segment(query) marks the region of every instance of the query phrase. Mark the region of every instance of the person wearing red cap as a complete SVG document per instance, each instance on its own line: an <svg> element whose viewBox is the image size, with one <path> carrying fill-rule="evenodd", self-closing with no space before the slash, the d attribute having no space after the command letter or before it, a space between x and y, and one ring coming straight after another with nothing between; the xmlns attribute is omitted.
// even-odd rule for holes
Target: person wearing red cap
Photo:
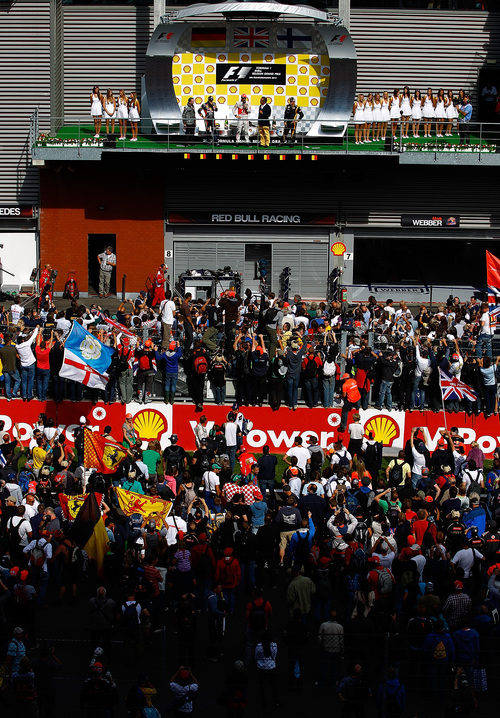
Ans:
<svg viewBox="0 0 500 718"><path fill-rule="evenodd" d="M236 102L233 108L233 115L238 119L235 139L236 143L240 141L241 134L243 133L243 142L249 142L249 115L251 107L246 94L242 94L240 100Z"/></svg>
<svg viewBox="0 0 500 718"><path fill-rule="evenodd" d="M236 326L238 316L239 308L243 302L240 296L236 292L234 288L232 288L224 292L219 301L219 306L225 313L224 321L227 346L232 346L235 340Z"/></svg>
<svg viewBox="0 0 500 718"><path fill-rule="evenodd" d="M169 343L167 349L160 352L156 349L155 355L158 362L164 362L164 378L165 402L173 405L174 401L178 378L179 365L179 361L183 354L183 350L173 338Z"/></svg>
<svg viewBox="0 0 500 718"><path fill-rule="evenodd" d="M239 561L233 554L233 548L228 547L224 549L223 557L218 560L216 566L216 582L221 585L230 613L234 612L235 598L235 592L241 581L241 569Z"/></svg>
<svg viewBox="0 0 500 718"><path fill-rule="evenodd" d="M198 681L193 674L190 668L181 665L171 679L169 685L171 691L175 699L174 716L185 716L193 713L193 700L197 695L199 686Z"/></svg>
<svg viewBox="0 0 500 718"><path fill-rule="evenodd" d="M151 395L153 380L157 370L156 359L156 349L151 339L146 339L143 346L136 349L135 356L138 362L137 381L137 397L139 403L148 403L151 399Z"/></svg>
<svg viewBox="0 0 500 718"><path fill-rule="evenodd" d="M454 585L454 591L447 598L443 607L443 614L450 628L454 629L460 626L463 619L468 616L472 608L472 602L470 596L464 592L464 586L463 582L459 580L455 580Z"/></svg>
<svg viewBox="0 0 500 718"><path fill-rule="evenodd" d="M120 395L121 403L126 404L131 403L133 395L133 373L134 351L131 345L130 337L123 333L117 338L116 347L118 358L117 362L118 380L118 384Z"/></svg>
<svg viewBox="0 0 500 718"><path fill-rule="evenodd" d="M359 409L360 405L361 397L357 383L355 378L346 373L341 376L342 383L342 394L344 402L342 409L341 420L339 428L339 432L344 432L346 428L349 411L355 409Z"/></svg>
<svg viewBox="0 0 500 718"><path fill-rule="evenodd" d="M153 308L165 301L166 296L165 293L165 276L168 268L163 262L159 267L154 277L152 284L152 298L151 305Z"/></svg>

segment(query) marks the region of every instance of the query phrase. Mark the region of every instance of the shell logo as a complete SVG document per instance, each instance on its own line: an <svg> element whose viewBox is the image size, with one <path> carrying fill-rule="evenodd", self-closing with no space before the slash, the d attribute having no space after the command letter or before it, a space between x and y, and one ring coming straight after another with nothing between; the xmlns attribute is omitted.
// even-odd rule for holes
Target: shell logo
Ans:
<svg viewBox="0 0 500 718"><path fill-rule="evenodd" d="M332 245L331 250L332 254L335 256L342 256L346 251L346 246L343 242L337 241Z"/></svg>
<svg viewBox="0 0 500 718"><path fill-rule="evenodd" d="M159 439L163 433L167 432L168 426L165 417L159 411L152 409L144 409L135 414L134 420L134 427L137 432L140 439L146 441Z"/></svg>
<svg viewBox="0 0 500 718"><path fill-rule="evenodd" d="M400 434L398 423L391 417L386 415L375 415L365 425L365 435L368 435L368 432L373 432L375 441L380 441L384 446L388 447L392 446L394 440L398 438Z"/></svg>

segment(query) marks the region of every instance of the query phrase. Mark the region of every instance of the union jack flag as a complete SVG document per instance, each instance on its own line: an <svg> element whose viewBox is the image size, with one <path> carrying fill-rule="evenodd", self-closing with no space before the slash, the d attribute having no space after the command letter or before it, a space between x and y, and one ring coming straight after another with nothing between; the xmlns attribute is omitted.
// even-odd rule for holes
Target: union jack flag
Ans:
<svg viewBox="0 0 500 718"><path fill-rule="evenodd" d="M460 400L467 399L472 402L477 401L478 397L474 390L472 389L466 384L462 382L455 377L450 377L447 373L440 369L439 368L440 377L440 381L443 400Z"/></svg>
<svg viewBox="0 0 500 718"><path fill-rule="evenodd" d="M269 30L262 27L239 27L234 30L234 47L251 48L264 48L269 46Z"/></svg>
<svg viewBox="0 0 500 718"><path fill-rule="evenodd" d="M488 287L488 299L490 319L492 325L500 324L500 289L496 287Z"/></svg>

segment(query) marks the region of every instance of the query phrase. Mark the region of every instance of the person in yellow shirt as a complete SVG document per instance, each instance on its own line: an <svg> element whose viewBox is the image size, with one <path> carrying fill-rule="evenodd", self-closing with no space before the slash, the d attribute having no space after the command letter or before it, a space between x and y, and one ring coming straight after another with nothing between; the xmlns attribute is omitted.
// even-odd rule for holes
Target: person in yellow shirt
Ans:
<svg viewBox="0 0 500 718"><path fill-rule="evenodd" d="M32 451L33 463L33 472L37 478L38 477L40 470L43 465L48 452L44 449L44 437L37 438L37 446L34 447Z"/></svg>

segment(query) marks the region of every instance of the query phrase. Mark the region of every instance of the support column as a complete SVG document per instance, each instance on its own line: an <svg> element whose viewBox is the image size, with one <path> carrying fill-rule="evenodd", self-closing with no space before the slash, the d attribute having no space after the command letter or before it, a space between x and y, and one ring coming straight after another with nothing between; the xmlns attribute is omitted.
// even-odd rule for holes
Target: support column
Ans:
<svg viewBox="0 0 500 718"><path fill-rule="evenodd" d="M350 0L339 0L339 16L342 21L344 27L348 30L350 30L350 10L351 4Z"/></svg>
<svg viewBox="0 0 500 718"><path fill-rule="evenodd" d="M154 0L154 27L156 27L159 23L162 15L166 14L165 13L166 0Z"/></svg>

